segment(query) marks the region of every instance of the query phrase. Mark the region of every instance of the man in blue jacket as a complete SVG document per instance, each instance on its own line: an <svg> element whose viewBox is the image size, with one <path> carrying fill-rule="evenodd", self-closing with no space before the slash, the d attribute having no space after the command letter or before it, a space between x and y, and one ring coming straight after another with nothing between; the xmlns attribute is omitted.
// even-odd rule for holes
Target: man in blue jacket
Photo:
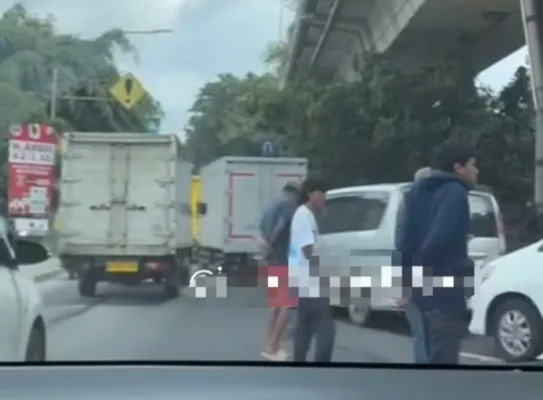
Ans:
<svg viewBox="0 0 543 400"><path fill-rule="evenodd" d="M466 288L464 283L468 277L474 277L473 264L468 255L468 242L470 215L468 199L468 193L477 180L478 171L473 149L458 143L447 141L436 150L434 165L435 173L417 182L406 196L404 221L400 236L399 250L401 251L404 286L410 292L411 300L423 314L428 360L431 364L458 364L462 339L467 329ZM424 283L413 272L415 266L423 266Z"/></svg>
<svg viewBox="0 0 543 400"><path fill-rule="evenodd" d="M398 306L405 308L405 316L410 327L413 344L413 358L415 363L420 364L424 364L428 362L427 355L423 315L413 302L408 299L400 299ZM404 214L404 202L400 203L397 215L396 230L395 241L396 239L396 248L399 249L401 245L400 241L401 235L400 233L403 228ZM412 181L417 182L427 177L432 173L432 169L429 167L423 167L416 171L416 172Z"/></svg>

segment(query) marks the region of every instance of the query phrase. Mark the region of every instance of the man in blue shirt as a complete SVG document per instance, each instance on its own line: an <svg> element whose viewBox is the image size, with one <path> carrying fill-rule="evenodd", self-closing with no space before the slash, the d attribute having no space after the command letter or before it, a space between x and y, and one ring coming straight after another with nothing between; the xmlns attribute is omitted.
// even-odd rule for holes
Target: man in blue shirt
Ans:
<svg viewBox="0 0 543 400"><path fill-rule="evenodd" d="M299 186L295 183L287 183L282 190L282 196L271 204L263 213L260 223L260 233L265 255L267 265L277 267L288 269L288 254L290 242L290 227L293 215L297 207L297 201L299 194ZM269 324L268 329L267 349L261 354L265 357L274 361L279 361L286 360L287 354L280 348L286 328L288 322L289 310L283 307L273 307ZM285 270L285 277L288 276Z"/></svg>
<svg viewBox="0 0 543 400"><path fill-rule="evenodd" d="M434 163L435 171L429 176L415 183L405 198L405 210L403 226L401 230L399 248L401 252L403 285L411 293L406 295L423 314L428 360L432 364L458 364L462 338L467 330L466 288L464 283L468 277L474 277L473 264L468 255L468 243L470 216L468 198L469 191L477 181L478 170L474 150L454 141L447 141L437 149ZM413 281L413 267L422 266L424 279L424 290L421 282Z"/></svg>

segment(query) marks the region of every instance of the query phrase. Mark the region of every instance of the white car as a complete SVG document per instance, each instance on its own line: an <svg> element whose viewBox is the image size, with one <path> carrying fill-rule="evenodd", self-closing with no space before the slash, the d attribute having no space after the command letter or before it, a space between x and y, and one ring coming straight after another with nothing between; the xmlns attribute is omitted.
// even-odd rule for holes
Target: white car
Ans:
<svg viewBox="0 0 543 400"><path fill-rule="evenodd" d="M41 362L46 360L46 327L41 296L35 282L21 273L18 268L20 265L37 263L45 261L49 256L48 251L42 246L36 243L18 239L13 239L8 233L8 229L5 219L0 217L0 315L1 319L0 328L0 362L23 362L28 361Z"/></svg>
<svg viewBox="0 0 543 400"><path fill-rule="evenodd" d="M347 275L351 274L350 268L355 267L375 268L374 275L378 275L380 266L390 265L392 254L395 248L395 236L398 210L405 194L411 187L413 183L398 183L396 184L380 184L341 188L328 191L326 201L326 216L322 218L319 241L324 261L328 265L340 265ZM499 205L492 194L474 189L469 195L469 202L471 221L469 247L469 253L478 266L481 259L493 259L505 253L505 238ZM388 292L374 290L371 294L371 299L354 302L347 307L349 317L355 324L363 326L368 324L373 311L399 311L396 304L399 293L393 296Z"/></svg>
<svg viewBox="0 0 543 400"><path fill-rule="evenodd" d="M535 360L543 351L543 240L542 240L487 263L482 267L480 284L471 300L472 317L469 329L471 333L494 338L495 346L497 355L507 361L515 362Z"/></svg>

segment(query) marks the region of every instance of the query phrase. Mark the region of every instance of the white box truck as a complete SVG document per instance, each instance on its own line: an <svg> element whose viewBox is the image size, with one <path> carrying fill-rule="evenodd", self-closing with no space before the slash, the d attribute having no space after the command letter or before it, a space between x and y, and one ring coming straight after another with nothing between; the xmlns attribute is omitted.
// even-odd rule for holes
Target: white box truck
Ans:
<svg viewBox="0 0 543 400"><path fill-rule="evenodd" d="M294 181L299 182L306 178L308 159L297 158L230 157L221 158L203 167L200 172L201 182L201 200L205 205L205 214L201 219L198 261L200 268L211 269L221 266L226 274L233 275L244 274L253 257L259 250L256 238L259 233L259 222L264 209L278 196L286 183Z"/></svg>
<svg viewBox="0 0 543 400"><path fill-rule="evenodd" d="M67 133L65 137L67 145L62 158L59 207L57 217L59 221L58 241L59 255L66 269L76 270L79 277L79 291L82 296L93 296L99 281L110 281L131 285L150 279L163 285L165 296L177 298L182 284L188 284L190 270L191 227L189 206L192 165L181 157L179 140L176 135L162 135L156 136L134 133Z"/></svg>

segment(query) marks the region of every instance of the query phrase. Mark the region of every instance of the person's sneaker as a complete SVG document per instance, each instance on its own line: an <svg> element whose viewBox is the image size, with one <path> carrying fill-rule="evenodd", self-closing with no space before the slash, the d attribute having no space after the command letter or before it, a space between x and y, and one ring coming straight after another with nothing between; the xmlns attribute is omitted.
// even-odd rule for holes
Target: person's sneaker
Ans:
<svg viewBox="0 0 543 400"><path fill-rule="evenodd" d="M276 355L280 360L278 361L285 361L289 359L289 355L285 350L281 349L276 353Z"/></svg>
<svg viewBox="0 0 543 400"><path fill-rule="evenodd" d="M283 350L281 348L278 352L274 353L272 353L268 351L264 351L260 354L269 361L274 361L278 362L283 361L287 361L289 358L288 354Z"/></svg>

